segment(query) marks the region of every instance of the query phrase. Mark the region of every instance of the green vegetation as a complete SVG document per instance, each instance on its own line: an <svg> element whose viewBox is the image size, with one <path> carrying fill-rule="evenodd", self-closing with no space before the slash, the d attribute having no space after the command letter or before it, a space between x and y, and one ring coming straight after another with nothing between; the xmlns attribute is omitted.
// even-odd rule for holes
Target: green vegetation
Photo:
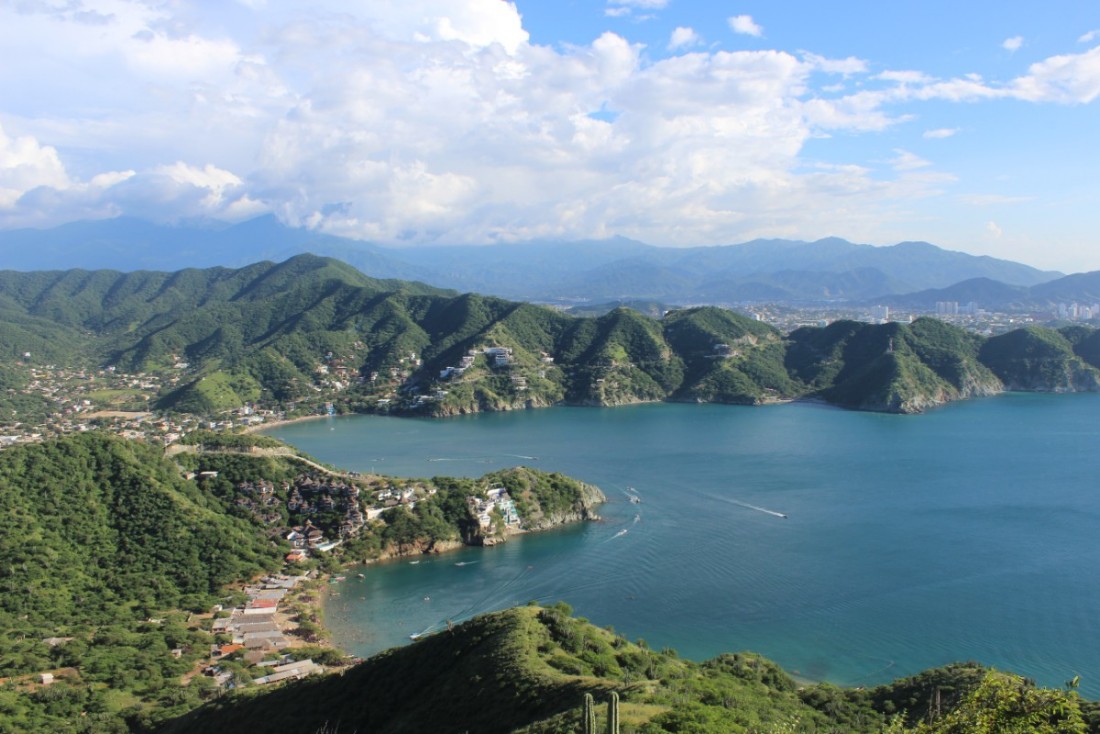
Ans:
<svg viewBox="0 0 1100 734"><path fill-rule="evenodd" d="M1100 390L1100 372L1092 361L1097 357L1096 338L1080 327L1060 332L1039 327L1029 327L991 338L981 346L980 358L1010 389L1023 390L1056 391ZM1074 341L1087 359L1076 354Z"/></svg>
<svg viewBox="0 0 1100 734"><path fill-rule="evenodd" d="M810 388L809 394L843 407L892 412L916 412L947 401L994 393L1002 389L999 380L983 363L979 354L981 338L933 319L921 318L910 324L891 323L879 326L850 321L838 321L824 328L804 328L792 332L786 358L787 369Z"/></svg>
<svg viewBox="0 0 1100 734"><path fill-rule="evenodd" d="M0 451L0 508L12 531L0 535L0 676L14 680L0 691L0 731L125 731L127 725L139 728L154 714L164 718L190 709L210 693L201 680L183 689L177 681L195 665L213 639L186 621L187 615L177 610L203 611L219 599L224 585L278 566L279 554L249 522L229 514L225 505L194 483L185 481L157 448L89 432L65 439ZM58 682L47 688L38 688L20 677L52 670L58 673Z"/></svg>
<svg viewBox="0 0 1100 734"><path fill-rule="evenodd" d="M1087 731L1082 708L1089 706L1075 692L1040 689L1018 677L969 665L950 666L868 690L841 689L827 684L800 687L775 664L751 653L725 654L701 664L683 660L672 651L657 652L575 618L566 604L547 607L529 606L486 615L404 647L378 655L338 677L305 681L267 695L238 695L220 699L170 725L165 732L241 730L311 734L325 727L372 732L456 731L548 733L615 730L627 734L763 732L961 734L965 732L1040 732L1075 734Z"/></svg>
<svg viewBox="0 0 1100 734"><path fill-rule="evenodd" d="M32 362L153 372L164 379L152 408L211 416L252 403L298 415L330 407L334 412L393 411L438 415L567 404L608 405L664 400L757 404L806 397L861 410L916 412L948 401L1009 390L1100 390L1100 336L1080 326L1058 331L1033 327L986 340L934 319L879 325L840 321L823 328L802 328L785 337L772 327L732 312L711 307L676 310L659 320L624 307L591 317L574 317L546 308L472 294L456 295L413 283L374 280L335 260L302 255L279 264L260 263L236 270L217 268L169 273L65 272L0 274L0 365L14 365L27 352ZM0 416L39 416L46 406L18 386L0 390Z"/></svg>
<svg viewBox="0 0 1100 734"><path fill-rule="evenodd" d="M506 533L503 527L481 528L468 505L469 497L486 498L488 489L505 486L516 492L521 518L529 513L538 527L588 516L590 508L603 499L596 489L559 475L524 469L500 471L480 479L422 480L333 476L300 461L285 444L264 436L194 431L170 462L159 448L94 432L0 451L0 508L13 530L0 536L0 727L0 731L145 731L219 693L208 676L193 676L215 639L193 615L226 600L226 586L280 568L289 546L279 539L288 527L311 523L332 539L340 538L345 512L342 506L293 509L287 503L290 490L321 485L335 487L333 497L347 497L344 487L355 486L368 505L377 493L412 491L416 505L397 504L330 553L300 566L336 570L340 560L361 561L389 554L428 552L463 543L480 543ZM298 609L301 634L317 636L321 631L313 609ZM276 501L257 504L254 487L265 481ZM243 682L251 676L243 666L230 662L229 669ZM41 673L53 673L57 680L49 687L37 684ZM181 467L199 474L193 481L181 477ZM315 660L331 659L334 653L318 651Z"/></svg>

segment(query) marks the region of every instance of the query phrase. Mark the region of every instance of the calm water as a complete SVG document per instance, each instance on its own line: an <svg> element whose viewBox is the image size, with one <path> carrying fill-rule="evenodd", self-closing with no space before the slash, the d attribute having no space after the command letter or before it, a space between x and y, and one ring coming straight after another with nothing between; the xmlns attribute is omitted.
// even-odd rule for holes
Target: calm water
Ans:
<svg viewBox="0 0 1100 734"><path fill-rule="evenodd" d="M1100 499L1097 492L1100 473L1100 395L1013 395L955 405L920 416L876 415L798 404L758 408L665 404L609 409L567 408L433 420L350 417L286 426L270 433L338 466L403 476L474 475L519 463L562 472L598 484L608 496L602 522L523 538L498 547L375 565L342 584L325 609L337 643L362 656L408 641L408 634L529 600L565 600L590 621L695 659L751 648L804 676L852 686L880 682L952 661L972 659L1028 675L1047 685L1058 685L1080 673L1084 694L1100 698ZM634 487L644 503L627 502L626 487Z"/></svg>

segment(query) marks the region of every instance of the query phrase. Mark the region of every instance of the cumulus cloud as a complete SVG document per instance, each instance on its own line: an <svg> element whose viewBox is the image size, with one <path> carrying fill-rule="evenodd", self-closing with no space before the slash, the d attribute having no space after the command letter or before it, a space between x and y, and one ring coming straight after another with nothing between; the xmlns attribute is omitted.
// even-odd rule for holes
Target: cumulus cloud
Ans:
<svg viewBox="0 0 1100 734"><path fill-rule="evenodd" d="M31 136L11 137L5 133L3 126L0 126L0 209L12 209L23 194L32 189L42 186L61 188L68 186L69 178L56 150L49 146L43 146Z"/></svg>
<svg viewBox="0 0 1100 734"><path fill-rule="evenodd" d="M1005 39L1001 44L1004 49L1010 52L1014 52L1020 49L1023 45L1024 40L1022 36L1015 36Z"/></svg>
<svg viewBox="0 0 1100 734"><path fill-rule="evenodd" d="M960 131L956 128L938 128L926 130L922 135L923 138L928 139L943 139L951 137L955 135Z"/></svg>
<svg viewBox="0 0 1100 734"><path fill-rule="evenodd" d="M0 69L0 112L11 135L0 130L0 225L11 226L126 213L162 220L199 216L238 219L271 210L290 223L382 242L474 242L623 234L659 244L726 242L758 236L809 236L827 229L876 240L883 221L907 216L906 202L939 195L950 178L907 149L894 150L893 158L824 166L807 157L806 141L840 132L853 135L902 125L926 99L965 102L1010 98L1039 102L1088 103L1100 90L1098 50L1040 60L1017 78L994 83L973 75L940 79L912 69L873 73L869 62L853 57L832 59L809 52L704 50L654 59L625 37L608 32L583 45L552 47L532 43L514 4L500 0L381 0L358 4L321 0L303 6L278 0L238 0L232 11L245 15L247 31L235 30L199 6L102 0L18 5L51 10L19 15L0 1L0 42L14 56L41 62ZM667 0L620 0L606 7L625 13L651 12L667 6ZM669 37L670 50L691 49L703 41L692 28L679 27ZM735 16L730 29L759 37L764 32L750 16ZM925 131L928 139L948 137L954 128ZM41 53L41 38L52 38L50 57Z"/></svg>
<svg viewBox="0 0 1100 734"><path fill-rule="evenodd" d="M692 28L680 26L674 29L670 37L668 45L668 49L675 50L696 46L702 43L702 39Z"/></svg>
<svg viewBox="0 0 1100 734"><path fill-rule="evenodd" d="M1100 93L1100 45L1084 53L1054 56L1031 65L1026 75L1014 80L1010 88L1010 94L1019 99L1036 102L1085 103L1093 101Z"/></svg>
<svg viewBox="0 0 1100 734"><path fill-rule="evenodd" d="M735 33L757 37L763 36L763 28L755 22L751 15L738 15L728 18L728 22L729 26Z"/></svg>
<svg viewBox="0 0 1100 734"><path fill-rule="evenodd" d="M1087 32L1082 35L1078 38L1078 43L1090 43L1099 37L1100 37L1100 29L1095 29Z"/></svg>

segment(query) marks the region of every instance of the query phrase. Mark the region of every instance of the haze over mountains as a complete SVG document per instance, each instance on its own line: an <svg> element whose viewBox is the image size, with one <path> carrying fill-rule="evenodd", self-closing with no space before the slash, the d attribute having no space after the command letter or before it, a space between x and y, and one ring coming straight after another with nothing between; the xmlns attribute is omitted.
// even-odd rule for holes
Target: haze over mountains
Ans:
<svg viewBox="0 0 1100 734"><path fill-rule="evenodd" d="M338 258L373 277L423 281L434 286L523 300L600 302L624 299L651 299L677 303L876 301L907 307L928 307L938 300L977 301L984 307L1033 307L1066 300L1100 300L1100 276L1085 274L1063 279L1061 273L1040 270L1016 262L944 250L925 242L905 242L886 247L854 244L835 237L816 241L758 240L733 246L662 248L619 237L606 240L391 248L282 225L271 215L234 225L206 222L168 226L131 218L78 222L47 230L12 230L0 232L1 268L21 271L82 269L168 270L219 265L237 267L262 260L280 261L304 252Z"/></svg>

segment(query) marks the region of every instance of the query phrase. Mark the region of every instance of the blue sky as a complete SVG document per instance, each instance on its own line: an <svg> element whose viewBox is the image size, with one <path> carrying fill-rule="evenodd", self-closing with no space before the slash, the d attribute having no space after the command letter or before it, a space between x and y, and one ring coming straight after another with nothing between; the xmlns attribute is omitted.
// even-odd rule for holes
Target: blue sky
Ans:
<svg viewBox="0 0 1100 734"><path fill-rule="evenodd" d="M78 219L131 215L167 222L203 217L235 221L271 212L290 225L401 246L623 236L666 246L726 244L771 237L806 239L835 236L876 245L923 239L944 247L1067 271L1100 270L1100 185L1097 181L1100 80L1100 4L1093 2L853 2L648 0L381 0L363 2L264 0L0 0L0 227L46 227Z"/></svg>

